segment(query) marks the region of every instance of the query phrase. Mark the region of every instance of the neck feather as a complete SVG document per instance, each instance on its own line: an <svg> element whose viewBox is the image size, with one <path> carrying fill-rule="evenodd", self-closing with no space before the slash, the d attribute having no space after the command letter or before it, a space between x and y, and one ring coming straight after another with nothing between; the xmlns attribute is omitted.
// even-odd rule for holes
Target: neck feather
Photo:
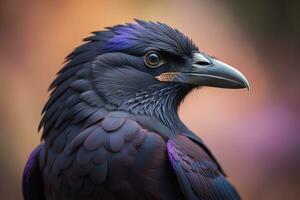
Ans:
<svg viewBox="0 0 300 200"><path fill-rule="evenodd" d="M130 98L119 105L117 109L127 111L131 113L136 114L144 115L157 118L174 132L181 130L184 126L180 119L178 115L178 109L180 104L186 95L191 89L180 84L171 84L167 86L158 85L154 85L139 92L140 93L130 95Z"/></svg>

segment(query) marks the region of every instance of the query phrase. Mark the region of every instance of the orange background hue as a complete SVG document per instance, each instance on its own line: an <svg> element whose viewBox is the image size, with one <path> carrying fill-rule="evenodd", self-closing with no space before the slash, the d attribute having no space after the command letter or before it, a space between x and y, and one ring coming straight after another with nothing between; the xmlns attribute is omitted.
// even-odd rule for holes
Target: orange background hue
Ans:
<svg viewBox="0 0 300 200"><path fill-rule="evenodd" d="M56 72L61 68L65 56L93 31L119 23L132 22L134 18L164 22L180 30L194 40L201 50L217 57L221 60L234 66L245 74L251 85L251 91L243 90L225 90L213 88L205 88L195 91L187 97L180 109L180 115L183 121L207 143L244 199L297 199L300 195L299 152L300 148L299 121L299 84L299 27L299 3L292 1L288 4L281 1L277 3L267 0L250 2L233 0L213 1L173 1L169 0L157 1L140 1L136 0L124 1L67 1L47 0L39 1L29 0L25 1L9 0L0 2L0 118L0 143L1 147L0 156L1 165L0 176L0 189L1 199L21 199L21 179L23 167L30 152L39 143L40 137L37 131L41 110L48 97L47 89Z"/></svg>

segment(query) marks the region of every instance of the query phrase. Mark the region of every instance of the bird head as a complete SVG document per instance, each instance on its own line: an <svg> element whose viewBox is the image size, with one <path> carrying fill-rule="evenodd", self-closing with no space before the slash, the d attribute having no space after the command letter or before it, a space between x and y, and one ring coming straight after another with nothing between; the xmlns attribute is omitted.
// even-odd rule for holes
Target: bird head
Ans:
<svg viewBox="0 0 300 200"><path fill-rule="evenodd" d="M200 51L193 42L179 31L170 27L167 24L148 22L137 20L137 23L124 25L115 26L109 29L110 36L106 39L103 49L106 52L96 58L93 64L93 72L94 82L98 93L107 101L120 109L140 114L153 115L158 110L163 115L167 115L167 112L175 113L179 104L191 89L205 86L209 86L225 88L249 88L248 82L242 73L230 66Z"/></svg>
<svg viewBox="0 0 300 200"><path fill-rule="evenodd" d="M177 112L179 104L192 89L207 86L226 88L249 88L248 82L242 73L230 66L205 53L200 52L197 46L188 38L176 29L174 29L165 24L157 22L147 22L136 19L136 23L121 25L110 27L103 31L95 32L93 36L85 39L88 42L77 48L68 57L68 62L64 68L60 71L58 76L51 86L51 88L55 88L53 95L55 96L55 90L59 90L60 87L68 87L65 82L74 77L68 84L72 85L80 77L87 79L91 87L86 86L86 90L83 82L77 86L86 91L93 90L101 101L97 102L94 97L94 104L100 107L104 105L108 109L125 111L134 114L144 115L157 118L168 127L174 127L174 124L180 124Z"/></svg>

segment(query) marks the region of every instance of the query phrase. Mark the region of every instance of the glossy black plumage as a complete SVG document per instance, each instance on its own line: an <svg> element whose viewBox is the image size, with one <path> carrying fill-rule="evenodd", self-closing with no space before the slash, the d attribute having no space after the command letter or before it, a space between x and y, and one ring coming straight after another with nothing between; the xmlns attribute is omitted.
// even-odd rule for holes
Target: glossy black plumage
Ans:
<svg viewBox="0 0 300 200"><path fill-rule="evenodd" d="M159 82L155 77L166 72L186 72L192 66L194 53L200 52L191 40L178 31L162 23L139 21L135 24L118 25L99 32L86 39L87 43L75 49L67 58L67 63L59 72L57 77L50 86L51 95L43 110L43 116L39 128L43 128L42 143L33 153L25 168L23 182L24 199L28 200L35 199L184 199L239 199L238 195L227 179L220 166L201 140L182 123L178 116L177 111L179 105L188 92L201 85L194 85L177 82ZM150 49L160 52L164 60L163 65L155 69L151 69L145 66L143 57Z"/></svg>

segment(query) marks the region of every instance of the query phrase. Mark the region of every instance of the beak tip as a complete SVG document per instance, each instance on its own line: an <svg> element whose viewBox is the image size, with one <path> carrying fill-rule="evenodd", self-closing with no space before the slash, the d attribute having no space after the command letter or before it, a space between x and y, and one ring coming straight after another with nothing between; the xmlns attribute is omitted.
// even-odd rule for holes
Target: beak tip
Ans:
<svg viewBox="0 0 300 200"><path fill-rule="evenodd" d="M249 93L251 88L249 83L247 83L246 87L248 91Z"/></svg>
<svg viewBox="0 0 300 200"><path fill-rule="evenodd" d="M249 82L242 74L243 80L244 89L245 87L248 91L249 93L251 88Z"/></svg>

